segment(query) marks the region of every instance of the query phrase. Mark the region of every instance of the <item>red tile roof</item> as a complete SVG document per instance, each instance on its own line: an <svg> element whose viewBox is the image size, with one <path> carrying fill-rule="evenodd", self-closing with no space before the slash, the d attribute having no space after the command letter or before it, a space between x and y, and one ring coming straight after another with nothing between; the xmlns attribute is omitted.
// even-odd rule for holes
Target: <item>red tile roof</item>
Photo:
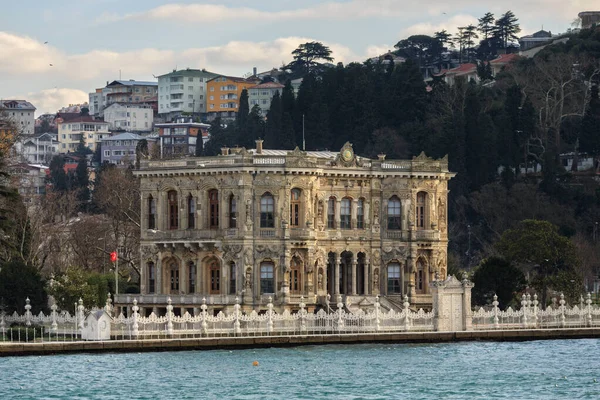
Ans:
<svg viewBox="0 0 600 400"><path fill-rule="evenodd" d="M463 75L471 73L476 72L477 67L476 64L471 63L467 63L465 64L461 64L460 66L450 69L444 69L439 72L436 76L445 75L443 74L450 75Z"/></svg>
<svg viewBox="0 0 600 400"><path fill-rule="evenodd" d="M268 82L260 84L250 87L250 89L261 89L266 88L264 89L271 88L284 88L284 85L281 84L276 82Z"/></svg>
<svg viewBox="0 0 600 400"><path fill-rule="evenodd" d="M490 61L491 64L498 64L502 65L507 64L519 58L522 57L515 53L510 53L512 54L504 54L500 55L495 59Z"/></svg>

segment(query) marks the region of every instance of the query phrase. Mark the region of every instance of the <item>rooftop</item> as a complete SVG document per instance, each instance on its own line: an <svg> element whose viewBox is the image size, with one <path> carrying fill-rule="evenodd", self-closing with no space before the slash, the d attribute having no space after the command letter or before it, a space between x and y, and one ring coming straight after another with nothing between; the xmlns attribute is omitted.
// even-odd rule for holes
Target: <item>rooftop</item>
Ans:
<svg viewBox="0 0 600 400"><path fill-rule="evenodd" d="M268 82L260 84L251 87L248 89L269 89L273 88L277 89L280 88L284 88L284 85L281 84L276 82Z"/></svg>
<svg viewBox="0 0 600 400"><path fill-rule="evenodd" d="M222 75L218 75L206 81L209 82L215 80L215 79L223 77L228 79L229 80L236 82L251 83L261 81L257 78L253 77L246 78L230 76Z"/></svg>
<svg viewBox="0 0 600 400"><path fill-rule="evenodd" d="M93 117L88 115L85 116L79 115L78 116L70 118L63 118L62 122L58 122L61 123L70 123L79 122L94 123L109 124L106 122L101 120L97 120Z"/></svg>
<svg viewBox="0 0 600 400"><path fill-rule="evenodd" d="M125 80L116 80L107 85L108 86L122 85L127 86L158 86L158 82L156 81L147 81Z"/></svg>
<svg viewBox="0 0 600 400"><path fill-rule="evenodd" d="M102 139L102 142L108 141L127 140L140 140L144 139L144 137L140 135L130 132L125 132L106 138Z"/></svg>
<svg viewBox="0 0 600 400"><path fill-rule="evenodd" d="M0 107L8 109L34 110L36 110L36 108L29 102L25 100L0 100Z"/></svg>
<svg viewBox="0 0 600 400"><path fill-rule="evenodd" d="M176 75L190 75L199 76L197 75L204 76L208 75L213 76L217 76L217 74L206 70L207 69L195 69L185 68L187 69L178 70L174 70L171 72L164 74L158 76L158 78L169 77L167 76Z"/></svg>

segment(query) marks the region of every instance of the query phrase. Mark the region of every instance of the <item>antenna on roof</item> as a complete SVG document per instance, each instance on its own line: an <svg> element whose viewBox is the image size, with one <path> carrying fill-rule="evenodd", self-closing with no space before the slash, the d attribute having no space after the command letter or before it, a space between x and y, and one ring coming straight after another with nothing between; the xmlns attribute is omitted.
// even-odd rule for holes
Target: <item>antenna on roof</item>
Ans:
<svg viewBox="0 0 600 400"><path fill-rule="evenodd" d="M305 136L304 119L304 113L302 116L302 130L303 146L303 151L307 151L305 149Z"/></svg>

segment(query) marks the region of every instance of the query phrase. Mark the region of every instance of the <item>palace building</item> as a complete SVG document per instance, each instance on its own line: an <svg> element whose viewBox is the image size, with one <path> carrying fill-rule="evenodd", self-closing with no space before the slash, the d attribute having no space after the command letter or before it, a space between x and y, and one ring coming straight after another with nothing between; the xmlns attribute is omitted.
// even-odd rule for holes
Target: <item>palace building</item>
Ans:
<svg viewBox="0 0 600 400"><path fill-rule="evenodd" d="M258 141L255 149L223 148L221 155L213 157L191 157L169 160L144 160L135 174L140 178L142 207L141 260L141 294L137 301L144 314L165 309L169 297L177 313L197 314L204 299L211 312L230 312L237 300L245 312L265 310L270 298L276 311L297 310L302 301L310 311L328 307L328 298L334 305L341 294L349 310L370 309L379 295L382 307L392 309L400 308L405 294L414 307L431 308L430 282L437 276L445 280L447 269L447 211L448 181L456 174L449 172L447 156L437 161L422 154L410 160L386 160L383 154L376 160L355 155L351 144L347 142L339 152L262 149L262 141Z"/></svg>

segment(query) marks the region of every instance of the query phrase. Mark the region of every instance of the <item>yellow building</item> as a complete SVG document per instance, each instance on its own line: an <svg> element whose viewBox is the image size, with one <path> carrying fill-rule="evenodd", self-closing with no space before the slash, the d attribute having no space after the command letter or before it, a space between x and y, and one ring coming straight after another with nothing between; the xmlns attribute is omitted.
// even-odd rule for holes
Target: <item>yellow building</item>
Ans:
<svg viewBox="0 0 600 400"><path fill-rule="evenodd" d="M243 78L220 75L207 81L207 87L208 105L207 110L210 119L219 116L222 118L231 118L235 116L239 108L239 102L242 91L258 84L260 80L256 78Z"/></svg>
<svg viewBox="0 0 600 400"><path fill-rule="evenodd" d="M79 116L73 119L64 120L61 118L57 121L58 129L58 140L59 142L58 151L62 154L76 151L82 138L85 144L90 150L95 151L98 143L103 139L110 136L107 122L96 120L92 117L88 116Z"/></svg>

